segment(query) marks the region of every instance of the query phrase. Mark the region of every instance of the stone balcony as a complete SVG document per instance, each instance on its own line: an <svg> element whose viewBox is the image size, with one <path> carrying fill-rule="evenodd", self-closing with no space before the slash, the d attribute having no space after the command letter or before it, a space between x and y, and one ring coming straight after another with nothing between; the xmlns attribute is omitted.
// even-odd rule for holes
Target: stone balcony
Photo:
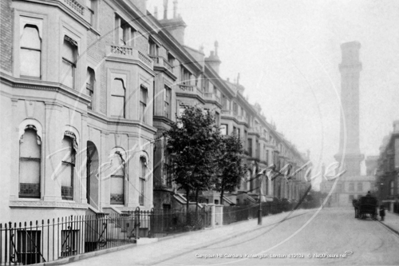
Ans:
<svg viewBox="0 0 399 266"><path fill-rule="evenodd" d="M179 84L178 86L180 90L181 91L187 93L193 94L197 94L201 96L202 97L204 97L204 92L198 87L194 85Z"/></svg>
<svg viewBox="0 0 399 266"><path fill-rule="evenodd" d="M111 56L123 59L128 59L139 60L152 69L153 67L153 61L146 55L137 50L132 47L125 46L111 45L109 46L108 46L106 51L108 56Z"/></svg>
<svg viewBox="0 0 399 266"><path fill-rule="evenodd" d="M169 71L171 73L173 73L173 66L164 58L160 56L156 56L150 55L150 57L154 62L154 68L155 66L160 67L162 67Z"/></svg>
<svg viewBox="0 0 399 266"><path fill-rule="evenodd" d="M71 9L83 16L84 14L84 6L80 4L80 2L76 0L64 0L63 2L68 5Z"/></svg>
<svg viewBox="0 0 399 266"><path fill-rule="evenodd" d="M213 100L221 104L221 100L220 96L219 96L212 92L204 92L204 98L209 100Z"/></svg>

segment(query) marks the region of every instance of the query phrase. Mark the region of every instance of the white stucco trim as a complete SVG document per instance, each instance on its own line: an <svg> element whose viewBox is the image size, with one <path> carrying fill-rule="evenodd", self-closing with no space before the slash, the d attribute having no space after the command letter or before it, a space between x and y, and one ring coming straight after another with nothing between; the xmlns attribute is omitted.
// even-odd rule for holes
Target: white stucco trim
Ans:
<svg viewBox="0 0 399 266"><path fill-rule="evenodd" d="M74 134L76 137L76 142L79 147L80 141L80 135L78 130L74 127L70 125L65 125L63 129L62 134L61 140L63 139L66 131L70 131L70 132L74 133Z"/></svg>
<svg viewBox="0 0 399 266"><path fill-rule="evenodd" d="M30 125L32 125L35 127L37 136L41 139L39 140L42 141L43 137L43 132L41 124L36 120L34 119L26 119L20 123L18 132L20 141L22 137L25 133L26 128Z"/></svg>
<svg viewBox="0 0 399 266"><path fill-rule="evenodd" d="M126 152L123 148L119 147L114 147L111 151L109 155L109 158L112 158L117 152L121 155L124 162L125 164L127 161L127 156Z"/></svg>

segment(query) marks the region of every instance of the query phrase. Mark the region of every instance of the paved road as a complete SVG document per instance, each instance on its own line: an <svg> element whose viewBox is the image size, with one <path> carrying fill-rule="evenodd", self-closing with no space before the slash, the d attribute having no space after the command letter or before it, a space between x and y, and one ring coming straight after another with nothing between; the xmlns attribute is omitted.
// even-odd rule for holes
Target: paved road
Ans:
<svg viewBox="0 0 399 266"><path fill-rule="evenodd" d="M73 263L77 266L96 265L228 265L351 265L399 265L399 236L393 233L376 221L355 219L353 210L331 209L324 209L319 212L313 211L300 211L293 214L290 218L285 220L287 213L265 217L263 227L259 228L254 220L227 227L219 228L202 233L207 239L203 242L199 234L167 240L161 242L103 255ZM239 233L244 228L253 230L247 233ZM213 240L209 242L210 235L215 236Z"/></svg>
<svg viewBox="0 0 399 266"><path fill-rule="evenodd" d="M284 265L399 265L399 237L389 231L377 221L353 219L353 210L324 209L317 216L314 212L294 218L278 224L266 227L262 230L215 245L193 251L183 255L159 262L157 265ZM326 259L325 256L333 256Z"/></svg>

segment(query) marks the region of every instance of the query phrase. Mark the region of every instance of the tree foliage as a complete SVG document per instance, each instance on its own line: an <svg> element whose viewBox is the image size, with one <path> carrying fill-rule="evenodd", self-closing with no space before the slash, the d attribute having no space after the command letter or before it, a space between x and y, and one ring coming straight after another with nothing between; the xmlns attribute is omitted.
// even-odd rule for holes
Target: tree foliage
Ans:
<svg viewBox="0 0 399 266"><path fill-rule="evenodd" d="M167 168L173 176L173 180L177 184L179 189L184 189L186 193L187 203L187 211L189 207L189 199L190 193L195 193L197 203L199 192L211 189L215 189L221 193L220 203L223 203L223 196L225 191L233 191L239 183L246 170L242 165L241 160L243 152L243 148L239 137L235 135L225 136L221 136L219 128L215 125L215 121L212 114L198 107L184 105L184 111L180 118L178 116L177 122L172 124L170 130L164 133L167 139L167 144L166 148L169 158Z"/></svg>
<svg viewBox="0 0 399 266"><path fill-rule="evenodd" d="M205 112L199 107L185 105L183 115L179 117L177 122L172 124L170 130L164 133L168 140L166 149L170 157L170 163L167 167L174 177L173 179L178 186L186 191L187 203L187 210L189 205L188 204L190 192L195 192L198 198L198 192L202 190L206 190L211 188L217 167L216 153L219 143L219 132L214 124L214 118L209 112Z"/></svg>
<svg viewBox="0 0 399 266"><path fill-rule="evenodd" d="M220 143L218 153L218 168L217 175L215 181L215 186L216 190L220 192L220 201L223 205L223 200L224 192L227 191L232 192L239 184L246 170L242 165L241 160L243 152L242 144L239 137L235 135L230 135L226 136L222 136L219 141Z"/></svg>

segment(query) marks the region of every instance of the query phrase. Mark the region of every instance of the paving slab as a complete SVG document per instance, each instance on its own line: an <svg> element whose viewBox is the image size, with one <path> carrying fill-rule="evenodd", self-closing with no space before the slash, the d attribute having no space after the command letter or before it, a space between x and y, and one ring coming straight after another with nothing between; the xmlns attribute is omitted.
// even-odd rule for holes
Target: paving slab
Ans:
<svg viewBox="0 0 399 266"><path fill-rule="evenodd" d="M257 219L253 219L239 222L233 224L197 231L190 232L158 239L158 241L150 244L136 246L126 249L94 257L72 262L71 265L79 266L88 265L151 265L157 263L162 260L178 254L189 252L199 248L237 237L251 231L260 230L265 227L282 222L287 219L294 219L296 217L310 212L314 210L297 210L293 212L284 212L279 214L271 215L263 217L262 226L258 225Z"/></svg>
<svg viewBox="0 0 399 266"><path fill-rule="evenodd" d="M382 220L381 222L395 231L399 234L399 214L394 213L386 211L386 215L383 222Z"/></svg>

